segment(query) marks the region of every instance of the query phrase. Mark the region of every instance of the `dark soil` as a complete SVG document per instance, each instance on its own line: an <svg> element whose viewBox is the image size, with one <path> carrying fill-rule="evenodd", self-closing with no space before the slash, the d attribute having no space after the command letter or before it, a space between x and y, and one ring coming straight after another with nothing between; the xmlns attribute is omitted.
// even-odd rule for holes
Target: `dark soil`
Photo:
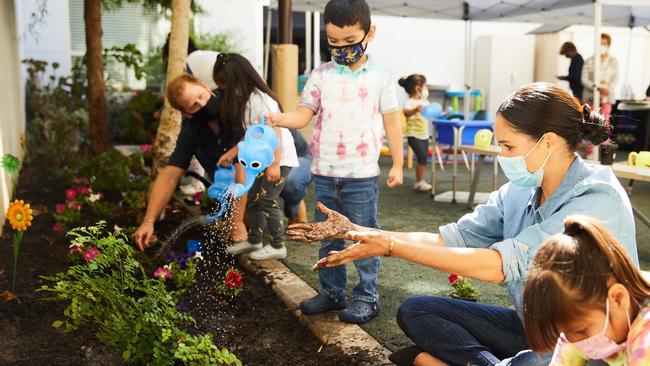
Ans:
<svg viewBox="0 0 650 366"><path fill-rule="evenodd" d="M21 246L15 292L20 301L0 301L0 365L119 365L123 363L117 353L97 340L92 327L88 326L70 333L65 333L50 326L54 321L63 319L64 302L43 301L45 294L34 291L46 282L39 277L65 271L68 266L67 254L68 244L63 236L57 236L52 231L54 206L64 201L65 182L51 174L51 168L28 165L23 168L15 196L31 203L36 212L33 224L26 232ZM208 264L199 269L196 287L190 291L189 309L197 321L197 331L213 333L217 346L229 348L246 365L354 365L357 361L339 353L334 347L323 346L287 309L263 280L247 273L244 274L244 292L238 297L227 302L205 295L213 290L210 277L204 271L211 271ZM0 292L11 288L12 262L11 238L12 230L7 224L0 242ZM188 214L175 204L168 208L166 218L156 225L158 235L164 239ZM135 225L135 218L121 214L107 220L109 229L115 224L123 227ZM99 218L89 214L83 216L80 226L94 224ZM188 236L200 234L195 231L183 236L174 247L181 248Z"/></svg>

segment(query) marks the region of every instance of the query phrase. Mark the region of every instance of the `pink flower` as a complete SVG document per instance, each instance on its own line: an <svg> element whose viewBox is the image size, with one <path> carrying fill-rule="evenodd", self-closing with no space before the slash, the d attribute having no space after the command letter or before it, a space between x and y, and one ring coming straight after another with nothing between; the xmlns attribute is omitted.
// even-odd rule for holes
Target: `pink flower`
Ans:
<svg viewBox="0 0 650 366"><path fill-rule="evenodd" d="M156 269L154 273L154 277L161 279L170 279L173 277L172 273L168 268L164 267L160 267Z"/></svg>
<svg viewBox="0 0 650 366"><path fill-rule="evenodd" d="M95 259L100 253L100 252L99 248L93 246L87 251L82 254L83 258L88 262L89 262Z"/></svg>
<svg viewBox="0 0 650 366"><path fill-rule="evenodd" d="M450 274L448 278L450 284L452 284L458 280L459 276L455 274Z"/></svg>
<svg viewBox="0 0 650 366"><path fill-rule="evenodd" d="M84 245L80 243L76 243L69 246L69 253L71 254L75 254L80 253L83 251L84 247Z"/></svg>
<svg viewBox="0 0 650 366"><path fill-rule="evenodd" d="M147 153L151 152L152 148L152 145L150 144L141 144L140 147L140 151L143 153Z"/></svg>
<svg viewBox="0 0 650 366"><path fill-rule="evenodd" d="M64 230L62 226L58 223L55 223L52 229L54 233L58 235L63 234Z"/></svg>
<svg viewBox="0 0 650 366"><path fill-rule="evenodd" d="M66 206L63 204L57 204L55 207L55 212L58 214L62 214L65 210Z"/></svg>
<svg viewBox="0 0 650 366"><path fill-rule="evenodd" d="M67 203L67 207L72 209L81 210L82 206L81 203L74 201L68 201Z"/></svg>
<svg viewBox="0 0 650 366"><path fill-rule="evenodd" d="M84 195L89 195L91 192L89 187L87 186L83 186L78 189L78 192Z"/></svg>
<svg viewBox="0 0 650 366"><path fill-rule="evenodd" d="M103 200L104 196L103 192L98 192L97 194L98 194L101 200L102 198Z"/></svg>
<svg viewBox="0 0 650 366"><path fill-rule="evenodd" d="M69 188L70 189L66 189L65 194L67 199L73 199L77 196L77 192L75 189Z"/></svg>

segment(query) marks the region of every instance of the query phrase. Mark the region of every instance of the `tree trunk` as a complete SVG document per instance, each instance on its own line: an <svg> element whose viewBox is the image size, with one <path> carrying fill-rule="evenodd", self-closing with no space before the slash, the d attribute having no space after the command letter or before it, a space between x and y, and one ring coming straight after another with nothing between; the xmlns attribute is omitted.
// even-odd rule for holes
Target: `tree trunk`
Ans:
<svg viewBox="0 0 650 366"><path fill-rule="evenodd" d="M191 0L172 0L172 16L171 31L168 64L166 79L167 84L176 77L185 72L189 34L189 17ZM175 147L181 124L181 113L170 106L165 95L164 107L153 148L154 163L153 164L152 175L153 179L158 173L159 169L165 166L169 158Z"/></svg>
<svg viewBox="0 0 650 366"><path fill-rule="evenodd" d="M103 73L104 72L102 50L101 10L102 0L84 0L84 15L86 42L86 61L88 85L88 97L89 117L90 135L92 151L97 154L105 151L109 148L107 123L105 107L105 83Z"/></svg>

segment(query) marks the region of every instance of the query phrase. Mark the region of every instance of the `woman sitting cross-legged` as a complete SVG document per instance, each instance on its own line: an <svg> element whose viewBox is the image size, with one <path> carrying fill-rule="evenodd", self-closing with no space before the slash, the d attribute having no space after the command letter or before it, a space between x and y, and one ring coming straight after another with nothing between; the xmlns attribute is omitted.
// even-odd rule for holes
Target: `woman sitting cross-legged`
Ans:
<svg viewBox="0 0 650 366"><path fill-rule="evenodd" d="M535 83L521 87L503 102L498 111L494 129L497 140L502 149L498 161L510 182L491 194L488 202L463 217L457 222L440 227L438 233L400 233L366 228L354 225L343 216L319 204L319 208L329 219L319 223L290 225L288 234L295 239L309 242L335 237L353 240L354 244L341 251L334 251L316 263L316 268L339 266L354 260L381 255L397 257L442 271L493 283L506 282L515 309L434 296L417 296L409 298L401 304L397 314L397 323L416 345L392 354L390 359L398 365L531 365L548 363L550 355L533 353L525 337L522 319L522 294L529 265L541 244L552 235L563 231L563 223L567 216L578 213L598 218L623 245L634 263L638 264L633 215L629 198L609 167L589 164L576 155L576 146L584 139L598 145L608 139L610 130L604 118L560 88L548 83Z"/></svg>

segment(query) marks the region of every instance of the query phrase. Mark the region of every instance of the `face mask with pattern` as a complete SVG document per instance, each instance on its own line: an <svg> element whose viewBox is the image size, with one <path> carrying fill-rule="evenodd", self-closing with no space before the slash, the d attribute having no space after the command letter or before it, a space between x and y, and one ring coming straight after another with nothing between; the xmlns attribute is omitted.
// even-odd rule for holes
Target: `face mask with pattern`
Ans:
<svg viewBox="0 0 650 366"><path fill-rule="evenodd" d="M363 56L367 47L363 47L363 41L366 39L367 33L360 42L354 44L342 46L333 46L328 44L328 47L332 56L332 59L338 64L348 66L353 64L359 61Z"/></svg>

